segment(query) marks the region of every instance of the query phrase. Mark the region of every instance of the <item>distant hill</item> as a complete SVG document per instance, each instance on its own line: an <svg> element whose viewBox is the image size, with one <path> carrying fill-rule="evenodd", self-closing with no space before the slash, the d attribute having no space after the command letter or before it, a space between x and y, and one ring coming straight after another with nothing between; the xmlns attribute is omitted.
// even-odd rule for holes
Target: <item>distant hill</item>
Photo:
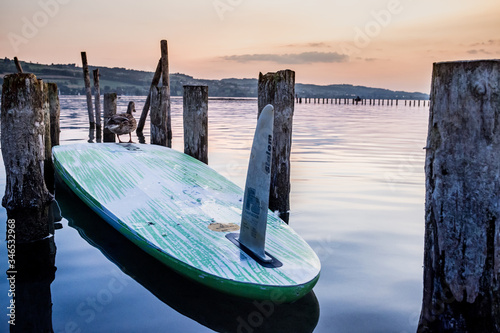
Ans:
<svg viewBox="0 0 500 333"><path fill-rule="evenodd" d="M295 88L297 96L313 98L349 98L358 96L362 98L389 99L409 99L416 100L429 98L428 94L413 92L393 91L385 89L339 84L325 86L319 85L297 83ZM210 97L257 97L257 79L237 79L233 78L217 80L196 79L188 75L177 73L170 74L171 96L183 96L183 85L208 85ZM147 95L154 72L150 72L114 67L115 68L89 66L90 73L94 68L99 68L101 94L115 92L121 95ZM56 82L62 95L70 95L85 94L82 68L74 64L53 64L49 65L20 61L24 72L34 73L37 77L49 82ZM16 72L14 61L5 57L0 63L0 84L3 84L3 76Z"/></svg>

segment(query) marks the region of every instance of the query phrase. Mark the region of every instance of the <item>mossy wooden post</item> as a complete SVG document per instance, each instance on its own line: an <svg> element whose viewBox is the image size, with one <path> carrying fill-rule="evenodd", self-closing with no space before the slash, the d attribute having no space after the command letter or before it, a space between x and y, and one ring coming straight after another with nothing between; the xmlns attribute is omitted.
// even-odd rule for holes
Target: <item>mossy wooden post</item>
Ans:
<svg viewBox="0 0 500 333"><path fill-rule="evenodd" d="M151 102L151 91L158 86L161 75L162 74L161 67L162 60L160 59L158 62L152 81L147 98L146 99L138 124L137 128L136 133L141 133L142 135L143 130L149 110Z"/></svg>
<svg viewBox="0 0 500 333"><path fill-rule="evenodd" d="M110 117L116 114L117 108L117 93L104 93L103 108L104 127L103 134L103 142L116 142L115 134L109 131L106 127L107 122Z"/></svg>
<svg viewBox="0 0 500 333"><path fill-rule="evenodd" d="M32 74L14 74L4 76L1 111L1 136L2 154L6 172L6 179L5 194L1 204L6 208L9 221L15 221L15 240L20 243L38 240L49 236L49 204L54 199L47 189L44 178L45 143L44 106L44 84Z"/></svg>
<svg viewBox="0 0 500 333"><path fill-rule="evenodd" d="M161 88L155 86L150 93L151 106L150 119L150 130L151 144L154 144L163 146L167 146L167 114L163 111L167 111L162 108L162 97Z"/></svg>
<svg viewBox="0 0 500 333"><path fill-rule="evenodd" d="M208 86L200 86L184 85L183 102L183 116L184 138L184 153L193 157L207 164L208 164Z"/></svg>
<svg viewBox="0 0 500 333"><path fill-rule="evenodd" d="M258 87L258 110L259 114L268 103L274 106L273 155L272 159L269 207L272 211L278 211L282 220L288 223L290 206L289 200L290 186L290 157L292 141L292 127L294 108L295 72L290 70L283 70L275 73L259 74Z"/></svg>
<svg viewBox="0 0 500 333"><path fill-rule="evenodd" d="M101 112L100 94L99 69L94 69L93 72L94 94L95 94L94 98L95 108L95 116L96 132L97 142L101 142L102 137Z"/></svg>
<svg viewBox="0 0 500 333"><path fill-rule="evenodd" d="M83 67L83 73L86 92L87 102L88 115L89 119L89 124L90 128L95 128L94 114L93 110L92 99L92 93L90 83L90 79L88 66L86 52L81 52L82 63Z"/></svg>
<svg viewBox="0 0 500 333"><path fill-rule="evenodd" d="M160 45L161 47L161 68L162 76L161 99L161 112L166 115L166 146L171 148L172 144L171 114L170 95L169 63L168 62L168 45L166 40L162 40Z"/></svg>
<svg viewBox="0 0 500 333"><path fill-rule="evenodd" d="M423 303L418 332L500 332L500 135L500 60L448 62L434 64L432 77L431 102L425 163L426 179L425 229L424 277Z"/></svg>

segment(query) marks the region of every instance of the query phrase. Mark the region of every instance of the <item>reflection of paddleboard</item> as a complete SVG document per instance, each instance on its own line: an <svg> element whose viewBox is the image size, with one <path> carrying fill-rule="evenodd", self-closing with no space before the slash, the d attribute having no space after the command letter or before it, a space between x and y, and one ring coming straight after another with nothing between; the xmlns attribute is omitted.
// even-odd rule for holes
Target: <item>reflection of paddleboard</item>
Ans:
<svg viewBox="0 0 500 333"><path fill-rule="evenodd" d="M112 143L108 144L81 144L54 147L53 156L56 170L67 185L88 205L116 229L141 248L176 271L201 283L229 294L258 299L274 299L278 301L292 301L301 297L311 290L319 278L320 262L316 255L306 242L287 225L272 213L268 213L265 252L272 258L272 262L260 262L253 253L238 245L238 241L229 237L240 226L242 211L243 191L234 184L203 163L187 155L162 146Z"/></svg>
<svg viewBox="0 0 500 333"><path fill-rule="evenodd" d="M63 184L58 184L56 198L64 216L69 222L69 226L77 229L81 236L91 245L99 249L108 259L114 263L125 273L129 275L174 310L217 332L251 332L243 327L255 316L255 310L263 312L263 322L254 332L292 332L297 333L312 332L318 323L319 315L319 305L313 291L293 303L272 304L272 316L266 316L271 308L267 300L255 301L224 294L176 274L168 267L137 247L97 216L80 200L75 200L75 195ZM88 326L89 330L100 325L96 321ZM129 328L129 331L139 331L139 325ZM245 322L228 319L242 317ZM164 322L175 320L165 318Z"/></svg>

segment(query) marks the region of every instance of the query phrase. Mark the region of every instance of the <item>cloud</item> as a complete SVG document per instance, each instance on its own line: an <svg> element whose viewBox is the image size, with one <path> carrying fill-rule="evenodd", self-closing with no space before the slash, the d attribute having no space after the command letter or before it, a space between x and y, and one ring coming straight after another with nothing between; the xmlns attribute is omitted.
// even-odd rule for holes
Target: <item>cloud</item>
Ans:
<svg viewBox="0 0 500 333"><path fill-rule="evenodd" d="M294 48L300 47L317 48L331 48L331 45L325 42L311 42L307 43L299 43L283 45L283 47Z"/></svg>
<svg viewBox="0 0 500 333"><path fill-rule="evenodd" d="M483 54L487 54L488 55L492 53L490 52L489 52L483 49L470 49L472 50L468 50L467 53L475 55L475 54L479 54L479 53Z"/></svg>
<svg viewBox="0 0 500 333"><path fill-rule="evenodd" d="M304 53L280 54L256 54L234 55L222 57L226 60L234 61L243 63L255 61L264 61L273 62L281 64L299 64L322 63L329 63L344 62L348 60L348 56L334 52L302 52Z"/></svg>

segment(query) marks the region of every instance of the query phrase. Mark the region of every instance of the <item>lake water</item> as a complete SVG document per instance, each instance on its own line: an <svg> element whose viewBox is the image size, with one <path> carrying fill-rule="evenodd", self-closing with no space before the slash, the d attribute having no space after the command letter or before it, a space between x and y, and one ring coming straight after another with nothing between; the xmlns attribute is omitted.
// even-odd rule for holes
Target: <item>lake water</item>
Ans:
<svg viewBox="0 0 500 333"><path fill-rule="evenodd" d="M186 280L164 267L125 239L91 211L64 187L59 186L56 195L63 217L60 228L56 230L55 278L50 285L50 293L38 293L42 303L52 304L52 314L45 305L45 318L51 318L54 332L214 332L362 332L399 333L416 331L422 296L422 274L424 231L424 149L427 131L428 107L403 106L342 105L322 104L296 104L293 127L293 142L291 160L291 205L290 224L315 250L322 263L321 277L313 292L295 303L282 305L253 302L220 294ZM257 103L255 99L209 100L209 165L240 186L244 186L247 165L256 121ZM61 145L88 141L87 117L85 97L61 96ZM173 148L182 151L182 98L172 98ZM7 332L8 280L0 279L0 332ZM125 111L129 100L135 100L139 113L146 98L121 96L118 102L119 111ZM0 271L7 271L7 249L3 245L0 249ZM36 282L34 290L47 290L51 279ZM1 165L0 192L4 193L6 173ZM0 211L0 220L6 221L6 213L3 207ZM6 223L0 223L0 235L5 233ZM148 143L149 123L144 131Z"/></svg>

